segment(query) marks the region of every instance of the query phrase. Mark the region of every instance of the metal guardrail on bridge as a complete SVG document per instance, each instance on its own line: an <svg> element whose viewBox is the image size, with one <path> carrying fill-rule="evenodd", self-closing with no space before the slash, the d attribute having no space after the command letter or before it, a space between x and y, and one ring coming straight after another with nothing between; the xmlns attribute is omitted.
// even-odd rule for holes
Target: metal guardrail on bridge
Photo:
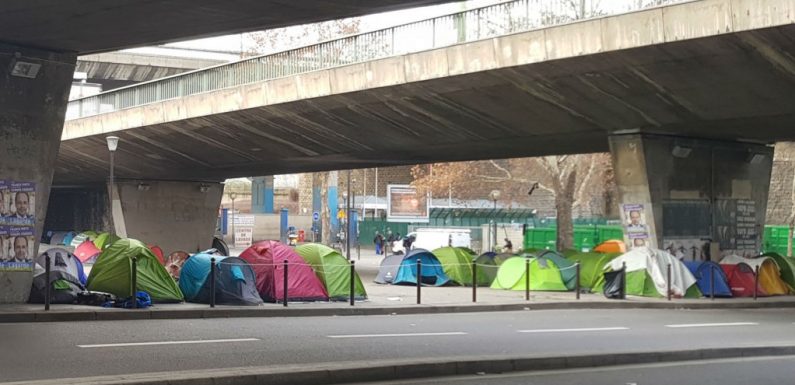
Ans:
<svg viewBox="0 0 795 385"><path fill-rule="evenodd" d="M76 119L186 96L282 77L448 46L563 24L575 21L630 12L648 8L692 1L688 0L611 0L607 3L596 0L516 0L351 36L272 54L265 55L172 76L117 89L92 96L73 100L68 103L66 119Z"/></svg>

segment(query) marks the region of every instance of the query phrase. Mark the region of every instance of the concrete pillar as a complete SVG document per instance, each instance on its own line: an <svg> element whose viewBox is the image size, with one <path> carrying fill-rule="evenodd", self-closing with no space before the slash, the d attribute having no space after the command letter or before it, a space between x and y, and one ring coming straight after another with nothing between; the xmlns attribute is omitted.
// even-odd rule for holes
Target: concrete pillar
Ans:
<svg viewBox="0 0 795 385"><path fill-rule="evenodd" d="M3 227L2 244L0 248L0 261L14 256L13 235L21 229L25 231L27 255L30 260L37 254L38 246L43 229L53 172L59 146L69 92L77 56L70 53L55 53L29 48L0 44L0 135L0 178L3 190L0 211L7 217L17 210L13 182L27 183L25 189L34 191L28 194L28 219L19 222L4 220L5 225L14 224L14 229ZM32 281L32 264L22 263L14 267L0 263L0 303L18 303L27 301Z"/></svg>
<svg viewBox="0 0 795 385"><path fill-rule="evenodd" d="M200 250L210 248L217 226L219 215L219 209L223 192L223 185L216 183L127 180L118 182L116 188L121 210L114 213L114 222L119 236L137 239L147 244L160 246L166 254L179 250L191 253Z"/></svg>
<svg viewBox="0 0 795 385"><path fill-rule="evenodd" d="M338 208L338 177L339 179L338 171L331 171L328 175L328 181L327 202L330 214L331 232L333 238L339 231Z"/></svg>
<svg viewBox="0 0 795 385"><path fill-rule="evenodd" d="M256 177L252 178L252 191L251 210L252 214L274 214L274 176L264 176L260 177Z"/></svg>
<svg viewBox="0 0 795 385"><path fill-rule="evenodd" d="M319 216L322 215L322 204L321 183L320 178L316 177L315 174L311 174L312 176L312 207L313 215L318 212ZM313 220L312 228L316 237L319 237L322 233L321 225L322 221L319 219L316 221Z"/></svg>
<svg viewBox="0 0 795 385"><path fill-rule="evenodd" d="M761 248L773 154L772 148L762 145L737 142L722 142L679 137L644 135L621 135L610 137L610 145L619 193L620 210L627 246L644 244L666 250L686 259L720 259L715 253L757 254Z"/></svg>

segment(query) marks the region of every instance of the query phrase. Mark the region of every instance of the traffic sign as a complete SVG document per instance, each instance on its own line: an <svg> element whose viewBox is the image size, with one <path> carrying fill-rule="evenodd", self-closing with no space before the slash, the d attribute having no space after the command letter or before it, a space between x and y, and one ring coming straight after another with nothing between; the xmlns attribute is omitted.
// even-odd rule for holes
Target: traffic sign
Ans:
<svg viewBox="0 0 795 385"><path fill-rule="evenodd" d="M312 218L314 222L318 222L320 217L319 212L315 211L316 212L313 212Z"/></svg>

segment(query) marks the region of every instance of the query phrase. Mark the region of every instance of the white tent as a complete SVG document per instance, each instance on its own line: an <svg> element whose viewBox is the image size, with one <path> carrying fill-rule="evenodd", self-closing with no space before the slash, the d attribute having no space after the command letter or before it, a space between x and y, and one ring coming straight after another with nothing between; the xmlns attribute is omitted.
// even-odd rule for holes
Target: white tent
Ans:
<svg viewBox="0 0 795 385"><path fill-rule="evenodd" d="M671 264L671 288L673 296L684 296L688 289L696 283L696 279L683 263L675 257L667 252L662 250L645 247L640 247L632 250L610 261L605 267L606 270L611 270L616 271L621 269L623 263L626 263L627 273L645 270L653 282L658 293L663 296L667 296L667 265Z"/></svg>

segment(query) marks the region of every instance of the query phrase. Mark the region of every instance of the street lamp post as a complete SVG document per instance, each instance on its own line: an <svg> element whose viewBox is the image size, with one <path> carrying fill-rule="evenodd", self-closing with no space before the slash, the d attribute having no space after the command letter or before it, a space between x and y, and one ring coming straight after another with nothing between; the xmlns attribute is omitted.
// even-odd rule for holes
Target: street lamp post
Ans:
<svg viewBox="0 0 795 385"><path fill-rule="evenodd" d="M501 193L500 190L492 190L489 195L490 198L493 202L493 207L494 213L496 213L497 205L497 201L500 197ZM497 247L497 227L496 216L493 221L494 223L493 234L492 232L493 248L496 249Z"/></svg>
<svg viewBox="0 0 795 385"><path fill-rule="evenodd" d="M235 242L235 211L235 200L237 196L235 192L230 192L228 195L230 199L232 202L231 210L232 216L232 243L234 246Z"/></svg>
<svg viewBox="0 0 795 385"><path fill-rule="evenodd" d="M110 186L109 191L109 218L110 222L109 226L111 235L115 235L115 226L113 214L113 203L114 180L114 154L118 146L119 138L116 136L107 136L106 139L109 152L110 167L109 174L109 182Z"/></svg>

